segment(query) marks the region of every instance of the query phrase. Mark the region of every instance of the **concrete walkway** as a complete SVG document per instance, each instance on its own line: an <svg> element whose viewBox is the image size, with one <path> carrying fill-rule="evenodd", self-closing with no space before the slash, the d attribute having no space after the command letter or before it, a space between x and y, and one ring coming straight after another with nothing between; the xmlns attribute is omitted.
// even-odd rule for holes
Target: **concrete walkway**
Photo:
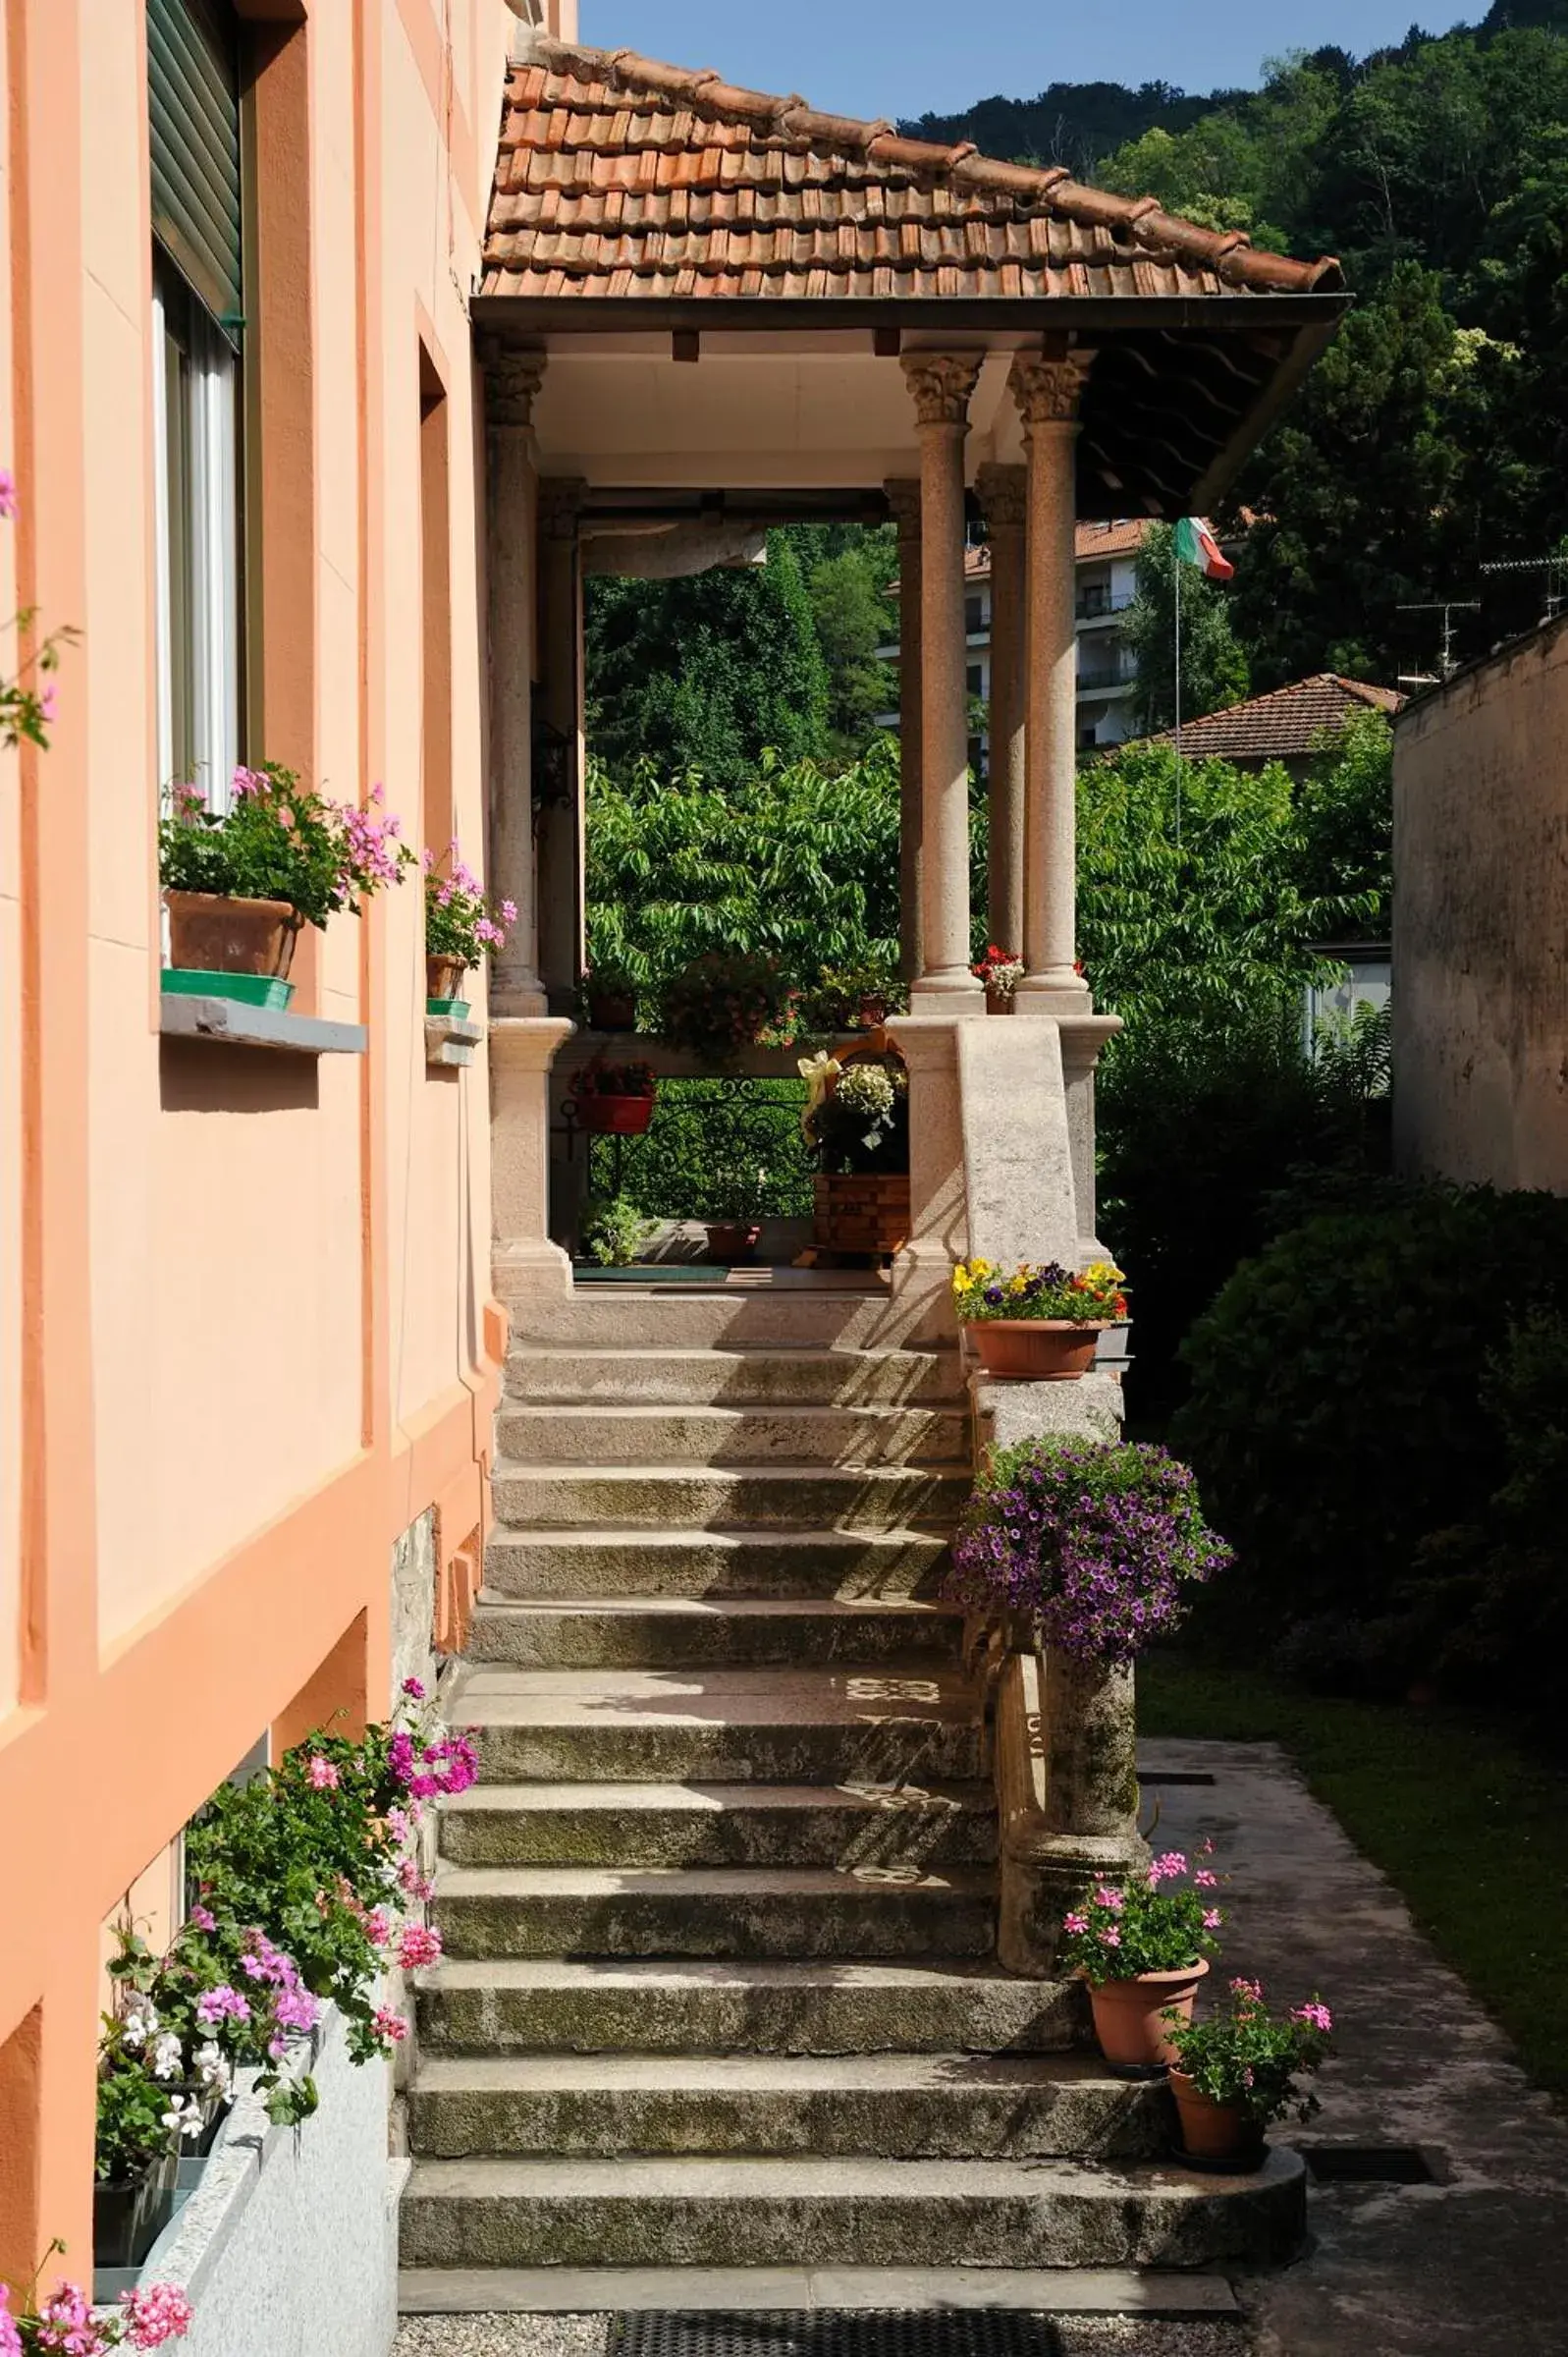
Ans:
<svg viewBox="0 0 1568 2357"><path fill-rule="evenodd" d="M1429 2153L1442 2182L1426 2185L1322 2185L1311 2193L1312 2250L1294 2270L1237 2287L1257 2326L1259 2357L1561 2357L1568 2345L1568 2120L1524 2076L1507 2042L1417 1932L1400 1896L1359 1853L1275 1746L1163 1742L1143 1747L1151 1773L1213 1775L1214 1784L1159 1786L1162 1841L1180 1846L1211 1834L1231 1883L1227 1965L1262 1978L1273 1997L1294 1999L1318 1988L1336 2015L1338 2056L1322 2076L1323 2113L1299 2134L1301 2143L1419 2146Z"/></svg>
<svg viewBox="0 0 1568 2357"><path fill-rule="evenodd" d="M1056 2317L1061 2357L1561 2357L1568 2342L1568 2121L1524 2077L1506 2042L1419 1935L1391 1885L1360 1856L1275 1746L1162 1742L1143 1746L1147 1803L1159 1802L1159 1846L1193 1846L1210 1836L1230 1888L1226 1969L1259 1977L1280 2001L1320 1991L1335 2011L1339 2053L1319 2083L1325 2110L1300 2136L1303 2144L1421 2147L1438 2181L1425 2185L1338 2184L1314 2187L1309 2255L1285 2274L1235 2283L1243 2316L1165 2320ZM515 2315L407 2319L396 2357L602 2357L606 2318ZM931 2306L966 2296L956 2280L947 2295L929 2285ZM671 2306L702 2304L696 2284ZM890 2283L888 2306L911 2304Z"/></svg>

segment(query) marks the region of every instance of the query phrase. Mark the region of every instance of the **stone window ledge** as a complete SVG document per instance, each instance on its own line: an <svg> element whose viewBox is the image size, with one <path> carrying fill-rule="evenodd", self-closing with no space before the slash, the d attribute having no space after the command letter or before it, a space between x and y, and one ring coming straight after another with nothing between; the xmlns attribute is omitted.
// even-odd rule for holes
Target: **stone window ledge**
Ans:
<svg viewBox="0 0 1568 2357"><path fill-rule="evenodd" d="M365 1026L252 1006L220 997L199 997L166 993L161 996L160 1030L163 1037L214 1042L306 1056L330 1054L364 1054L368 1045Z"/></svg>
<svg viewBox="0 0 1568 2357"><path fill-rule="evenodd" d="M481 1021L450 1015L427 1014L425 1018L426 1064L436 1068L467 1067L473 1063L476 1047L485 1040L487 1026Z"/></svg>

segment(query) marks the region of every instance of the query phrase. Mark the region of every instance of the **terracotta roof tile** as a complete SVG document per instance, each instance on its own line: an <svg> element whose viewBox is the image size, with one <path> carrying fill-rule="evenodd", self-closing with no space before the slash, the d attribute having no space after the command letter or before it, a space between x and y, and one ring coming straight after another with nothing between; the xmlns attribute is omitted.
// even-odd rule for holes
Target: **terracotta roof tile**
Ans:
<svg viewBox="0 0 1568 2357"><path fill-rule="evenodd" d="M1190 757L1217 757L1233 760L1290 759L1308 755L1325 730L1342 726L1354 711L1371 708L1392 717L1408 699L1396 690L1325 672L1182 725L1182 751ZM1168 731L1150 740L1166 744L1173 740Z"/></svg>
<svg viewBox="0 0 1568 2357"><path fill-rule="evenodd" d="M1163 212L1154 197L1130 198L1075 182L1068 173L985 159L968 142L947 146L902 137L888 124L815 112L802 99L736 88L710 72L671 67L637 55L542 38L509 77L483 263L483 294L822 295L841 297L1192 295L1334 292L1343 284L1338 264L1327 257L1309 263L1255 251L1239 234L1214 232ZM568 242L547 244L546 228L559 224Z"/></svg>

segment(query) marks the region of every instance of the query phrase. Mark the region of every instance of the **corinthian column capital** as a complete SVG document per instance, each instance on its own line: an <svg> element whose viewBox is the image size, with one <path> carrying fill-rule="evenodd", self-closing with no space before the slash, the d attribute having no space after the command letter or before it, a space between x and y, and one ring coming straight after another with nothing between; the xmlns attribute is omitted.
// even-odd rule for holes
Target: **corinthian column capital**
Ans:
<svg viewBox="0 0 1568 2357"><path fill-rule="evenodd" d="M1080 351L1060 359L1027 352L1016 355L1009 375L1009 385L1027 435L1037 425L1076 423L1082 392L1095 355Z"/></svg>
<svg viewBox="0 0 1568 2357"><path fill-rule="evenodd" d="M488 337L481 347L485 386L486 420L493 425L526 429L532 426L534 403L543 382L547 357L542 352L514 349Z"/></svg>
<svg viewBox="0 0 1568 2357"><path fill-rule="evenodd" d="M1021 466L986 464L977 470L976 487L990 537L1008 531L1023 531L1027 511L1027 469Z"/></svg>
<svg viewBox="0 0 1568 2357"><path fill-rule="evenodd" d="M915 406L918 425L954 424L962 426L967 422L969 400L979 375L982 356L964 353L950 354L919 352L903 356L901 363Z"/></svg>

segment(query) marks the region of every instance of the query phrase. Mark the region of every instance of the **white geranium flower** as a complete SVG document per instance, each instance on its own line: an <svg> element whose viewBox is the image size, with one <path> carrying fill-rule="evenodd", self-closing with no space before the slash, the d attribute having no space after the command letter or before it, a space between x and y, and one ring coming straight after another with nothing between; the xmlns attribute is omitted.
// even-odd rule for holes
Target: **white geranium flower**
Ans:
<svg viewBox="0 0 1568 2357"><path fill-rule="evenodd" d="M181 2075L183 2063L182 2040L175 2033L165 2032L156 2039L151 2061L152 2076L160 2080L173 2080Z"/></svg>

